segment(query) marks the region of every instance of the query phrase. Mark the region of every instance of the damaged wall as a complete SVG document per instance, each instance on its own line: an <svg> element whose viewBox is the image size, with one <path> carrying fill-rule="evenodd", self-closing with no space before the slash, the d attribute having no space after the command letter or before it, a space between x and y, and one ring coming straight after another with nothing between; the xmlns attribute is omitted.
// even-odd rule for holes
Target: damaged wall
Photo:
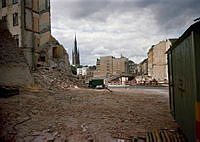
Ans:
<svg viewBox="0 0 200 142"><path fill-rule="evenodd" d="M26 86L33 85L34 81L32 75L31 75L29 67L25 58L22 50L17 46L17 42L12 36L8 30L7 30L5 25L2 25L1 21L0 24L0 85L3 86Z"/></svg>
<svg viewBox="0 0 200 142"><path fill-rule="evenodd" d="M37 51L36 62L38 67L42 66L57 67L65 70L68 71L69 74L71 74L70 64L69 61L69 57L67 52L63 46L52 36L50 36L49 42L43 45L42 48L38 48Z"/></svg>
<svg viewBox="0 0 200 142"><path fill-rule="evenodd" d="M6 1L6 6L2 7L1 2L0 3L0 20L5 18L9 30L13 36L18 38L18 46L23 52L27 62L32 70L39 64L51 67L61 66L66 69L70 71L68 55L66 51L63 46L61 46L57 40L51 36L51 21L50 14L51 16L50 9L50 0L22 0L15 3L11 0ZM13 15L17 12L17 18L18 22L17 25L13 25ZM59 47L54 51L53 53L54 47ZM53 57L54 52L56 56Z"/></svg>
<svg viewBox="0 0 200 142"><path fill-rule="evenodd" d="M28 86L33 85L33 79L30 73L28 66L25 64L10 64L2 65L1 63L0 68L0 86Z"/></svg>

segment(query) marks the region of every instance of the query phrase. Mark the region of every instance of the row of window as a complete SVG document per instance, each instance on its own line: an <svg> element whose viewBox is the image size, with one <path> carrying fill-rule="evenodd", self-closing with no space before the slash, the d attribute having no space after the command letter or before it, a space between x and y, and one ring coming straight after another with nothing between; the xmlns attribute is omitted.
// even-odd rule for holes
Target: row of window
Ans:
<svg viewBox="0 0 200 142"><path fill-rule="evenodd" d="M2 8L6 7L7 5L6 1L8 0L2 0ZM19 0L12 0L13 5L14 4L18 3Z"/></svg>
<svg viewBox="0 0 200 142"><path fill-rule="evenodd" d="M49 9L50 7L50 0L45 0L45 4L43 8L41 10ZM2 0L2 8L6 7L8 3L7 2L9 1L5 0ZM19 0L12 0L12 3L15 4L19 2ZM26 2L25 0L25 4L26 6ZM29 0L29 2L30 2L30 1Z"/></svg>
<svg viewBox="0 0 200 142"><path fill-rule="evenodd" d="M18 24L18 13L14 13L13 16L13 26L17 26ZM2 19L3 22L7 22L7 16L3 16Z"/></svg>

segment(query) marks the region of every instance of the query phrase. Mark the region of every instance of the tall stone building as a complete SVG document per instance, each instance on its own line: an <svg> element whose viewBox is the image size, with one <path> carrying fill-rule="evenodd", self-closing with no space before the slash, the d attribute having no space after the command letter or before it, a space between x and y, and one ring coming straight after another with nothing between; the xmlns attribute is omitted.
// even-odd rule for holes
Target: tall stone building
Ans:
<svg viewBox="0 0 200 142"><path fill-rule="evenodd" d="M123 56L119 57L121 58L113 58L113 75L127 74L128 72L128 58L126 58Z"/></svg>
<svg viewBox="0 0 200 142"><path fill-rule="evenodd" d="M68 64L68 55L64 48L61 46L58 47L59 43L51 36L51 30L50 7L50 0L0 0L0 18L3 22L7 23L7 27L10 32L17 42L19 47L23 52L28 63L31 68L34 68L41 65L55 66L61 63L57 60L61 58L67 60L63 61ZM53 56L58 54L56 53L60 53L59 56ZM63 50L63 53L57 51Z"/></svg>
<svg viewBox="0 0 200 142"><path fill-rule="evenodd" d="M94 76L106 76L119 75L125 73L125 74L128 73L128 58L123 57L117 58L116 58L112 56L104 56L100 57L100 59L97 59L97 64L96 62L97 68L95 73L94 71Z"/></svg>
<svg viewBox="0 0 200 142"><path fill-rule="evenodd" d="M176 42L176 39L167 39L169 40L159 42L158 44L154 45L149 49L148 56L148 76L153 77L151 78L155 79L160 82L163 82L168 80L168 74L167 57L166 52L170 47L175 40Z"/></svg>
<svg viewBox="0 0 200 142"><path fill-rule="evenodd" d="M137 64L131 60L129 60L128 63L128 73L134 75L132 74L137 74L136 67L137 69Z"/></svg>
<svg viewBox="0 0 200 142"><path fill-rule="evenodd" d="M75 65L80 65L80 60L79 51L77 45L77 41L76 36L75 34L74 48L72 51L72 64Z"/></svg>

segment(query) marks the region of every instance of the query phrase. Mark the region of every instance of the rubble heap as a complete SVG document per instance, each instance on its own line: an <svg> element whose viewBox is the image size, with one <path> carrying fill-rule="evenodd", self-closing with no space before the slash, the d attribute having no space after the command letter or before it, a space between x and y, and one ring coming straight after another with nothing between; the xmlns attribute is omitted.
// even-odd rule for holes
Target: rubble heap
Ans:
<svg viewBox="0 0 200 142"><path fill-rule="evenodd" d="M23 52L21 48L18 47L17 42L13 37L9 31L6 26L6 24L2 24L0 20L0 88L7 86L12 87L32 89L35 87L37 88L38 87L53 91L65 90L70 87L76 88L79 87L85 87L83 83L83 81L79 80L74 76L71 73L68 61L68 56L65 54L68 54L64 52L62 53L66 55L65 56L64 60L67 62L62 65L56 66L52 66L44 65L37 68L33 72L28 64ZM61 61L59 62L63 61L59 58Z"/></svg>
<svg viewBox="0 0 200 142"><path fill-rule="evenodd" d="M1 89L6 89L5 92L8 89L15 88L24 87L32 85L34 83L33 80L29 67L27 63L23 52L21 48L19 48L17 44L18 44L17 41L11 34L7 28L6 23L2 23L2 21L0 21L0 87Z"/></svg>
<svg viewBox="0 0 200 142"><path fill-rule="evenodd" d="M63 91L68 89L69 88L74 88L85 87L84 82L79 80L74 76L69 74L68 71L63 70L65 69L53 68L39 68L34 72L32 73L34 77L35 81L35 84L37 84L41 87L46 89L50 91L58 91L63 90Z"/></svg>
<svg viewBox="0 0 200 142"><path fill-rule="evenodd" d="M14 64L18 63L16 64L22 63L26 63L26 62L23 52L20 48L18 48L16 40L12 37L11 33L9 32L5 24L0 23L1 24L0 29L0 64L3 65L10 63L16 63Z"/></svg>

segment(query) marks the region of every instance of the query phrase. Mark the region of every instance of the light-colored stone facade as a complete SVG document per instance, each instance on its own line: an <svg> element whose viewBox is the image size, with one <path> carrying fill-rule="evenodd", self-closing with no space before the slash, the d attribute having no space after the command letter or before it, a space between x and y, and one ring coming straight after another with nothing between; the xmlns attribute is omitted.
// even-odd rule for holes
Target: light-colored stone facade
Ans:
<svg viewBox="0 0 200 142"><path fill-rule="evenodd" d="M166 41L163 41L158 44L154 46L153 53L153 73L152 77L159 81L163 81L168 79L166 71L167 69L167 61L166 63L167 55L165 54L166 52Z"/></svg>
<svg viewBox="0 0 200 142"><path fill-rule="evenodd" d="M124 57L120 57L122 58L114 58L113 61L113 75L119 75L124 73L127 74L128 72L128 59Z"/></svg>
<svg viewBox="0 0 200 142"><path fill-rule="evenodd" d="M104 57L100 57L100 59L97 59L97 69L94 73L94 76L108 76L119 75L125 73L125 74L128 73L128 59L124 57L118 58L116 58L112 56L102 56Z"/></svg>
<svg viewBox="0 0 200 142"><path fill-rule="evenodd" d="M100 57L100 73L102 76L111 75L112 75L113 71L113 58L115 57L111 56L103 56L105 57Z"/></svg>
<svg viewBox="0 0 200 142"><path fill-rule="evenodd" d="M175 40L176 39L170 39L168 40L159 42L158 44L152 46L149 51L148 54L148 76L152 77L152 79L155 79L159 82L166 82L168 79L168 74L167 57L166 52L170 47Z"/></svg>

